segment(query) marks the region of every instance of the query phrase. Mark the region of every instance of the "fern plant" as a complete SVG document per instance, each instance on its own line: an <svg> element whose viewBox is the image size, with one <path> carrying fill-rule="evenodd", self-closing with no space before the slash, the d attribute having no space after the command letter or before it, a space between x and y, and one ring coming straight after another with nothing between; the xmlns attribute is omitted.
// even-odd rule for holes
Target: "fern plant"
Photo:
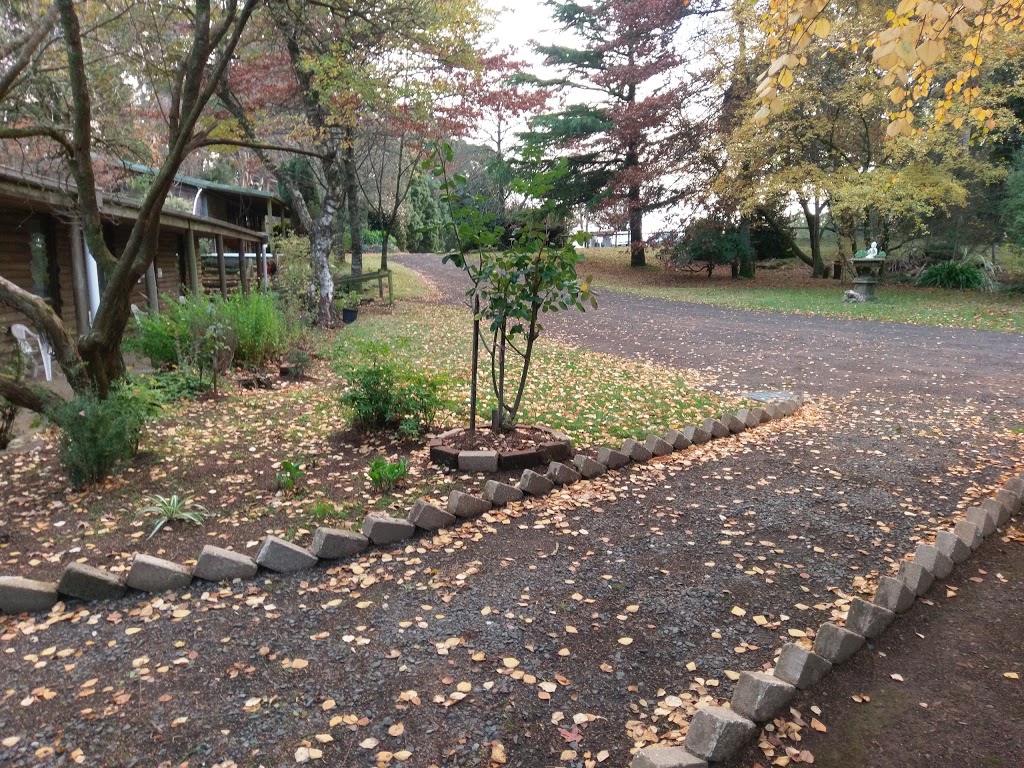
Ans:
<svg viewBox="0 0 1024 768"><path fill-rule="evenodd" d="M155 495L148 498L148 504L139 511L140 516L152 514L157 516L157 523L147 538L149 541L162 527L171 522L185 522L196 525L202 525L206 520L208 513L207 509L190 498L183 498L175 494L169 497Z"/></svg>

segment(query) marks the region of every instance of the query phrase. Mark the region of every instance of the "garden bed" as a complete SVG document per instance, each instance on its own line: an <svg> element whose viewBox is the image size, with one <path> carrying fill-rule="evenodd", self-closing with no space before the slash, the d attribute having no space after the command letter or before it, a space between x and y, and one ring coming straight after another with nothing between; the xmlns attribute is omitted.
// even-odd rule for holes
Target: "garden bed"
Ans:
<svg viewBox="0 0 1024 768"><path fill-rule="evenodd" d="M496 469L507 470L526 469L552 461L566 461L572 457L572 441L568 436L546 427L530 426L518 426L509 432L496 434L489 428L478 428L474 433L465 428L454 429L437 436L429 442L430 458L434 463L452 468L471 469L480 461L493 459Z"/></svg>
<svg viewBox="0 0 1024 768"><path fill-rule="evenodd" d="M488 480L513 481L516 471L470 472L432 464L427 438L401 438L390 432L365 435L352 430L338 399L345 386L345 366L354 360L354 341L403 338L407 364L451 377L450 396L455 399L465 390L467 374L462 366L468 331L467 312L416 303L390 309L372 308L358 326L316 337L317 354L306 380L279 380L272 389L247 390L225 380L222 395L176 405L144 430L141 453L121 476L74 493L57 458L55 434L41 434L39 450L0 456L0 574L54 579L69 562L80 561L120 574L139 551L180 562L192 561L207 542L252 554L264 536L271 533L305 546L318 526L358 529L365 514L376 510L403 517L417 497L439 499L455 488L477 492ZM616 444L629 435L639 437L721 411L724 402L693 389L679 372L545 343L539 345L544 367L539 367L538 385L527 393L529 416L572 438L577 445ZM208 511L204 525L172 523L147 540L156 522L152 514L138 514L155 494L192 499ZM371 460L409 461L407 478L392 491L375 491L367 475ZM285 461L295 463L303 474L292 491L277 490L276 477ZM572 394L546 385L547 378L579 381ZM438 414L438 423L453 426L461 418L453 410Z"/></svg>

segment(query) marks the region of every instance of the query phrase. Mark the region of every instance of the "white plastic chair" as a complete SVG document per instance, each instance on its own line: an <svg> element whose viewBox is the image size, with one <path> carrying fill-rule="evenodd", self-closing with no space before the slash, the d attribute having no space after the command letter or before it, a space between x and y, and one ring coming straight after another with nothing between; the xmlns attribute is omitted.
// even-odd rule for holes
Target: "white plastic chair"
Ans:
<svg viewBox="0 0 1024 768"><path fill-rule="evenodd" d="M22 324L12 324L11 333L17 341L22 352L33 361L33 377L38 373L39 364L36 360L36 352L38 351L47 381L52 381L52 350L45 338L32 331L26 326Z"/></svg>

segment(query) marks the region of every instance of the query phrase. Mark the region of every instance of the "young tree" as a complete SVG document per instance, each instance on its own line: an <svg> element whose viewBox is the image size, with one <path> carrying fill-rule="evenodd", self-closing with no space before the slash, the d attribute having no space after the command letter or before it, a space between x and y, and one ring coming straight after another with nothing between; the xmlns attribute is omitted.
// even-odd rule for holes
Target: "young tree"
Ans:
<svg viewBox="0 0 1024 768"><path fill-rule="evenodd" d="M186 1L151 4L122 4L112 0L83 4L68 0L55 0L43 18L34 17L35 2L8 3L0 36L0 112L4 114L0 143L31 141L43 146L76 185L78 214L86 242L107 279L92 327L76 340L45 301L0 275L0 302L25 314L50 343L57 361L76 394L92 390L104 397L125 371L120 345L130 314L129 294L154 259L158 242L161 210L181 161L194 151L220 142L206 108L228 70L242 34L260 0ZM126 124L125 114L145 100L157 105L163 117L163 136L153 161L158 167L123 251L115 256L104 241L97 181L100 151L116 152L124 147L117 128ZM0 395L16 405L40 412L61 402L59 397L0 375ZM132 93L121 76L129 72L139 78L139 87Z"/></svg>
<svg viewBox="0 0 1024 768"><path fill-rule="evenodd" d="M467 292L473 312L474 324L469 430L475 431L478 402L479 345L484 346L496 407L492 412L491 427L494 432L511 430L516 424L532 362L535 343L542 330L541 314L574 308L582 312L588 303L596 309L597 304L588 282L577 275L577 266L583 259L573 246L586 238L581 231L559 243L550 234L552 222L558 219L559 202L548 196L569 170L566 161L530 177L513 179L509 189L527 201L518 218L518 225L507 245L505 227L475 205L467 205L460 188L465 179L448 175L447 166L453 159L452 149L445 145L442 157L435 159L434 175L442 180L440 186L443 202L448 206L456 248L443 259L466 272L473 285Z"/></svg>
<svg viewBox="0 0 1024 768"><path fill-rule="evenodd" d="M705 12L678 0L602 0L588 4L547 0L564 32L580 40L580 46L554 45L537 47L547 63L563 73L552 80L531 79L537 84L585 98L583 103L573 103L560 111L534 118L530 130L522 135L526 143L557 155L567 154L569 172L555 193L568 209L582 204L592 209L621 207L628 211L632 266L645 266L644 215L677 202L683 195L672 187L671 176L676 173L695 137L684 110L692 84L678 79L683 58L678 49L678 33L685 17Z"/></svg>

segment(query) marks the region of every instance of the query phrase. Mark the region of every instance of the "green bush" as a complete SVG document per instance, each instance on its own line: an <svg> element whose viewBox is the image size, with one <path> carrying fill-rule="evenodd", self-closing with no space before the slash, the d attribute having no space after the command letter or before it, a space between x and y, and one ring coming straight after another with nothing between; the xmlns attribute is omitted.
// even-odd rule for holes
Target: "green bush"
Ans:
<svg viewBox="0 0 1024 768"><path fill-rule="evenodd" d="M915 284L920 287L931 287L958 290L986 290L992 287L991 280L982 266L971 261L951 260L935 264L925 269L917 279Z"/></svg>
<svg viewBox="0 0 1024 768"><path fill-rule="evenodd" d="M259 367L277 358L287 346L289 336L283 311L274 295L260 292L253 292L248 295L236 294L223 304L225 322L234 334L235 339L234 364L246 367Z"/></svg>
<svg viewBox="0 0 1024 768"><path fill-rule="evenodd" d="M14 423L20 408L4 398L0 396L0 450L6 449L13 438ZM18 345L14 344L9 348L4 360L0 364L0 373L18 381L23 378L26 365L24 354Z"/></svg>
<svg viewBox="0 0 1024 768"><path fill-rule="evenodd" d="M362 347L369 362L352 367L347 374L350 389L342 395L341 402L351 410L353 427L367 432L396 426L400 434L411 437L418 436L425 427L429 426L446 403L443 393L445 382L443 377L423 374L407 369L396 361L389 346L383 343L363 343Z"/></svg>
<svg viewBox="0 0 1024 768"><path fill-rule="evenodd" d="M78 488L100 481L131 459L138 451L141 430L152 413L152 405L143 398L124 389L117 389L104 399L100 399L94 394L81 395L51 411L48 415L60 429L59 459L68 472L73 486Z"/></svg>
<svg viewBox="0 0 1024 768"><path fill-rule="evenodd" d="M259 367L275 359L286 348L290 334L284 314L275 295L253 291L248 296L237 294L225 301L219 297L191 296L181 302L167 298L165 310L158 316L143 315L137 322L136 333L126 338L126 349L145 355L157 369L197 369L200 380L204 373L210 373L216 387L216 375L225 373L232 365Z"/></svg>

